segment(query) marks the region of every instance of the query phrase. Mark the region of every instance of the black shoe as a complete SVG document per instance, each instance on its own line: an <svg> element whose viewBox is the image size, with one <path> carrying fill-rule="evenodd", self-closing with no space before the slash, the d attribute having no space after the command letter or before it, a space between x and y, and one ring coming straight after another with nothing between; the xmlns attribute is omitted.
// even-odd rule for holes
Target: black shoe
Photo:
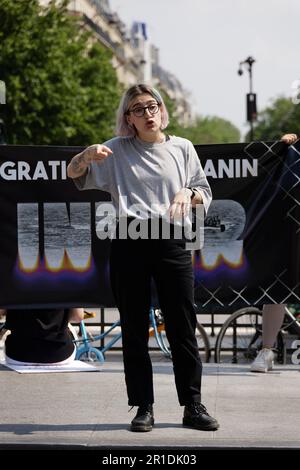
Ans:
<svg viewBox="0 0 300 470"><path fill-rule="evenodd" d="M150 405L139 406L137 413L135 417L132 421L130 430L136 432L146 432L151 431L154 424L154 421L153 408L152 404L148 404Z"/></svg>
<svg viewBox="0 0 300 470"><path fill-rule="evenodd" d="M206 430L211 431L219 429L219 424L216 419L210 416L207 411L204 405L200 403L196 402L189 405L186 405L184 409L183 426L191 427L195 429L202 430Z"/></svg>

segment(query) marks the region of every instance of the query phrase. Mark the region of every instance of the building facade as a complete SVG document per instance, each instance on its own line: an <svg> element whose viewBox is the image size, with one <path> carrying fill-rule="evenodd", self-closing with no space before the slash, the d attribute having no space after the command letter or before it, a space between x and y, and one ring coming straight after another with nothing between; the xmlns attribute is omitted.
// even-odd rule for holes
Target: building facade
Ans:
<svg viewBox="0 0 300 470"><path fill-rule="evenodd" d="M106 47L112 51L113 55L112 63L116 71L119 82L124 85L125 88L135 83L143 82L157 87L168 95L175 102L176 115L179 121L183 126L187 126L192 123L193 117L190 103L187 97L188 94L178 79L172 74L167 71L160 65L159 58L159 49L151 44L147 32L147 27L146 23L142 23L134 22L130 29L121 20L117 12L112 11L110 5L109 0L70 0L68 6L70 13L81 17L85 26L92 31L94 38ZM41 5L47 5L51 0L39 0Z"/></svg>

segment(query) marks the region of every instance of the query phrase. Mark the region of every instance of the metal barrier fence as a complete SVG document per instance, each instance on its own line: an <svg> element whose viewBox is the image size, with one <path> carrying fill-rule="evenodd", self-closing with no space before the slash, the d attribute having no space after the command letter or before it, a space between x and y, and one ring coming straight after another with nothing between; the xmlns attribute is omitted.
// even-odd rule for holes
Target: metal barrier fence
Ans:
<svg viewBox="0 0 300 470"><path fill-rule="evenodd" d="M197 321L202 324L206 330L210 340L211 340L211 349L214 349L214 341L223 323L226 319L233 311L233 309L228 309L228 312L212 312L206 313L199 310L197 312ZM97 320L86 320L87 329L94 329L97 333L103 334L114 322L118 317L118 313L117 309L112 309L102 307L98 309L100 313L96 316ZM100 344L98 344L101 348L105 347L106 342L109 340L109 337L105 337L100 340ZM158 345L154 342L148 346L150 350L159 350ZM118 343L112 347L111 350L119 351L123 349ZM92 309L87 309L88 311L92 311ZM111 311L111 310L113 310L113 316Z"/></svg>

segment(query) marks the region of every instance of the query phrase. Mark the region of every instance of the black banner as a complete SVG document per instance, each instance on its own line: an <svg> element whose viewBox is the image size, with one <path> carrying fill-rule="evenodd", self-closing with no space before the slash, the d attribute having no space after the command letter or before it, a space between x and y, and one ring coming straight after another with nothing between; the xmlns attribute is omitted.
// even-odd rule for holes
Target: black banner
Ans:
<svg viewBox="0 0 300 470"><path fill-rule="evenodd" d="M205 241L202 250L193 252L195 280L195 299L203 308L236 307L269 303L300 303L299 281L300 182L300 144L288 148L283 142L268 143L255 142L250 144L236 144L195 146L213 191L213 201L206 219L204 229ZM80 151L79 147L54 147L0 146L0 205L1 221L0 244L0 307L97 306L115 306L109 283L109 259L110 240L99 240L96 232L98 204L110 200L109 194L99 191L78 191L72 181L66 175L67 164L71 157Z"/></svg>

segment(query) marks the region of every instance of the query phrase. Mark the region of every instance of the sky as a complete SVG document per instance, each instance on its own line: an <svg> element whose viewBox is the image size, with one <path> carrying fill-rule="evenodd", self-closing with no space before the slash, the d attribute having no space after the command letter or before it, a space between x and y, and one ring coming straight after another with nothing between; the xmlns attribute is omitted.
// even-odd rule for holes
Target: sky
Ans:
<svg viewBox="0 0 300 470"><path fill-rule="evenodd" d="M249 91L249 73L245 67L243 76L239 76L237 72L240 62L251 56L256 60L253 66L253 90L257 95L258 112L271 103L273 99L281 95L292 97L294 82L300 79L300 0L109 0L112 10L117 11L122 21L129 26L134 20L147 23L150 42L160 49L160 65L178 78L186 90L190 93L194 111L201 116L215 115L229 120L238 127L243 135L250 129L246 121L246 95Z"/></svg>

